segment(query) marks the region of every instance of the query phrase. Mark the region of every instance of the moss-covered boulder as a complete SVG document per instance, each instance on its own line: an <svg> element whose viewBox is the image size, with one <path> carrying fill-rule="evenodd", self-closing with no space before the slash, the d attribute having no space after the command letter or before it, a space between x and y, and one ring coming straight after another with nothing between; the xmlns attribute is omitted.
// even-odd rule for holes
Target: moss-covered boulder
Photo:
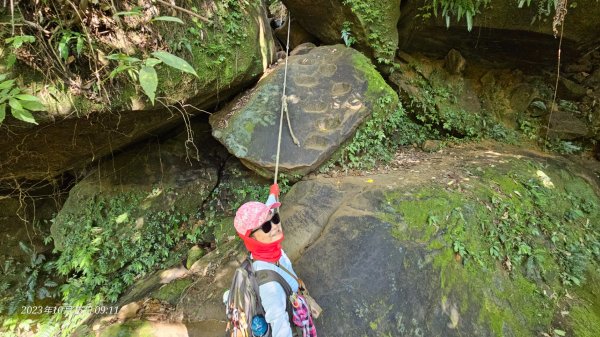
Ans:
<svg viewBox="0 0 600 337"><path fill-rule="evenodd" d="M282 217L286 235L285 248L296 253L294 267L324 310L322 317L316 320L317 330L324 335L367 336L423 336L432 335L455 336L529 336L541 334L558 335L593 336L599 320L595 287L600 259L600 239L598 232L600 201L597 182L581 167L559 158L544 158L512 148L478 146L478 148L445 150L443 163L427 156L421 162L399 173L343 178L320 178L297 183L285 200L293 208ZM324 226L320 235L304 238L313 235L315 226ZM293 247L306 247L302 253Z"/></svg>
<svg viewBox="0 0 600 337"><path fill-rule="evenodd" d="M65 204L54 220L51 231L55 246L60 253L57 263L58 273L78 275L66 286L72 289L70 300L75 296L100 299L113 303L130 286L148 272L181 263L189 247L201 240L208 227L201 214L202 206L217 184L221 162L225 159L219 154L225 150L211 138L206 124L192 128L165 142L154 141L142 144L103 162L85 178L73 187ZM195 135L195 144L189 140L190 131Z"/></svg>
<svg viewBox="0 0 600 337"><path fill-rule="evenodd" d="M291 12L293 19L298 21L305 29L326 44L334 44L343 42L354 47L363 52L378 64L391 61L397 48L398 34L396 26L400 15L400 0L388 1L366 1L360 0L344 1L340 0L332 1L315 0L310 1L284 0L282 1Z"/></svg>
<svg viewBox="0 0 600 337"><path fill-rule="evenodd" d="M19 61L11 71L16 85L24 92L39 96L47 111L33 113L38 126L16 120L9 114L0 129L0 168L3 174L0 180L26 179L37 180L49 179L66 171L78 171L90 163L125 146L184 123L187 114L193 115L211 109L257 79L274 60L274 43L262 1L218 3L213 6L204 6L204 1L191 1L180 5L201 14L189 15L152 1L142 1L137 8L111 7L96 3L84 3L78 17L67 4L63 14L75 16L72 21L61 19L56 21L83 22L84 26L70 27L72 31L82 30L71 39L68 62L43 56L40 50L50 51L58 46L41 46L49 38L41 36L32 44L23 44L18 51ZM139 84L137 76L142 60L151 58L151 53L157 49L166 50L188 62L198 75L197 77L168 66L164 63L155 66L158 79L156 101L153 106ZM0 72L7 72L4 62L12 52L8 47L0 50ZM181 16L183 25L170 21L152 20L156 17ZM45 4L20 4L25 15L37 15L26 10ZM81 35L81 56L75 53L75 41ZM105 22L106 32L96 32L98 21ZM118 14L110 12L119 9L130 14ZM87 45L88 38L95 47L90 51ZM62 36L53 36L50 41L60 41ZM56 75L59 64L65 68ZM187 105L185 114L181 109L182 103ZM30 34L42 34L33 28ZM210 17L203 21L197 15ZM67 76L69 83L61 82ZM118 6L130 6L126 3Z"/></svg>
<svg viewBox="0 0 600 337"><path fill-rule="evenodd" d="M291 131L285 122L282 134L280 162L280 171L293 175L302 175L315 169L327 159L344 142L350 138L363 120L383 107L376 103L381 96L397 97L367 58L358 52L342 45L312 48L308 53L289 57L288 63L286 95ZM259 82L257 86L222 110L210 116L210 122L213 127L213 135L247 166L265 177L271 176L276 162L277 140L285 67L281 64ZM295 134L299 144L294 143L291 132Z"/></svg>
<svg viewBox="0 0 600 337"><path fill-rule="evenodd" d="M56 248L62 249L70 237L77 241L81 239L71 235L87 225L98 226L113 224L120 228L144 228L146 217L157 212L193 215L200 210L202 204L214 188L218 180L220 156L218 143L211 140L209 131L201 124L197 124L193 131L196 136L196 143L186 143L189 134L186 130L168 141L162 143L157 140L137 146L110 159L101 162L99 166L73 187L65 204L55 219L52 228L52 234Z"/></svg>

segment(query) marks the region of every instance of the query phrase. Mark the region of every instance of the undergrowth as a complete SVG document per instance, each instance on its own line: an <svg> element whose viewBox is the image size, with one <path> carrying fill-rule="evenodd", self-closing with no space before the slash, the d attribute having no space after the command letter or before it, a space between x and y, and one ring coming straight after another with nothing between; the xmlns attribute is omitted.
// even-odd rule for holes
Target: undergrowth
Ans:
<svg viewBox="0 0 600 337"><path fill-rule="evenodd" d="M386 95L378 98L371 117L360 126L352 138L335 153L329 161L320 168L320 172L326 172L335 166L339 166L343 169L366 169L374 167L378 162L390 162L399 146L419 143L426 138L427 134L425 129L412 121L406 114L401 104L393 105L394 99L390 96Z"/></svg>
<svg viewBox="0 0 600 337"><path fill-rule="evenodd" d="M538 166L530 163L510 172L504 177L499 176L491 170L474 170L475 181L449 185L444 191L437 189L424 189L415 196L399 203L398 209L412 228L416 229L423 242L431 244L439 240L438 233L448 232L445 240L465 265L471 265L484 270L495 270L499 265L510 273L522 274L534 282L542 281L553 287L564 286L578 286L584 282L587 269L592 263L600 263L600 235L597 228L600 223L600 204L595 192L582 180L563 171L552 179L562 183L552 187ZM570 181L569 185L562 185L563 179Z"/></svg>
<svg viewBox="0 0 600 337"><path fill-rule="evenodd" d="M55 275L55 279L49 279L44 283L34 282L33 286L38 295L24 297L28 292L16 290L16 295L1 314L6 317L2 329L9 335L16 334L24 329L40 333L55 330L57 334L65 336L70 334L90 312L63 311L49 315L31 316L24 315L18 310L24 305L38 305L45 296L39 296L39 292L52 286L53 301L41 302L62 308L69 307L73 308L107 306L115 302L124 291L136 281L153 270L171 265L180 259L188 243L195 241L194 232L188 222L189 216L179 212L174 208L163 210L144 211L153 195L144 196L133 192L110 197L99 196L85 199L79 208L82 212L75 214L66 214L61 220L63 227L68 229L60 243L61 251L55 250L59 257L55 260L50 260L43 263L43 259L32 260L32 269L41 272L35 276L39 278Z"/></svg>

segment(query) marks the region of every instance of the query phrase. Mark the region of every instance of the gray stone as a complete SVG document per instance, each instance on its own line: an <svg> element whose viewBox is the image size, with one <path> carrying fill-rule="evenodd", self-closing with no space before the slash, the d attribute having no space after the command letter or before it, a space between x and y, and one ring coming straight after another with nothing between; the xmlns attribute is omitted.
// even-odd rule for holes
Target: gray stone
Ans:
<svg viewBox="0 0 600 337"><path fill-rule="evenodd" d="M559 81L558 92L559 97L563 99L570 100L578 100L585 96L587 91L587 88L568 79L563 77L561 77Z"/></svg>
<svg viewBox="0 0 600 337"><path fill-rule="evenodd" d="M442 142L437 140L425 140L421 146L422 150L428 152L435 152L441 149L442 145Z"/></svg>
<svg viewBox="0 0 600 337"><path fill-rule="evenodd" d="M464 70L466 66L466 61L459 51L455 50L456 49L451 49L449 53L446 55L445 60L444 66L447 71L451 74L455 74L456 75L461 74Z"/></svg>
<svg viewBox="0 0 600 337"><path fill-rule="evenodd" d="M572 140L584 137L587 137L591 135L591 131L588 124L573 115L572 113L564 111L557 111L552 114L548 114L548 118L551 118L549 124L548 137L566 140Z"/></svg>
<svg viewBox="0 0 600 337"><path fill-rule="evenodd" d="M142 228L147 214L151 211L168 210L176 206L179 211L186 214L194 214L211 192L217 182L220 158L218 152L224 149L211 138L206 124L197 124L192 131L196 135L195 148L186 142L188 135L187 131L182 132L177 136L161 144L158 140L139 145L112 158L101 162L96 169L91 172L71 189L68 198L51 227L52 235L56 249L62 249L65 239L74 227L81 225L68 219L85 217L86 212L85 205L91 200L101 197L108 199L121 196L126 197L143 194L147 196L121 226Z"/></svg>
<svg viewBox="0 0 600 337"><path fill-rule="evenodd" d="M341 45L314 48L304 55L290 56L288 60L287 86L286 91L289 114L292 129L299 141L298 145L294 144L286 123L283 127L280 158L280 172L293 175L298 174L303 175L317 168L343 143L352 136L359 125L376 107L376 100L385 94L395 97L393 91L374 68L366 57L354 50ZM276 160L278 128L280 115L284 67L282 63L259 82L256 87L217 113L211 115L210 122L213 128L213 136L222 143L249 168L266 177L272 176Z"/></svg>
<svg viewBox="0 0 600 337"><path fill-rule="evenodd" d="M297 21L292 18L291 23L291 27L289 37L289 50L292 50L301 45L305 43L316 43L317 39L312 35L305 30ZM288 42L287 38L288 32L288 20L280 27L274 30L275 35L279 41L284 51Z"/></svg>
<svg viewBox="0 0 600 337"><path fill-rule="evenodd" d="M341 33L344 23L348 22L351 34L357 41L351 46L362 52L373 60L380 58L393 59L398 39L398 33L396 25L400 16L400 0L385 1L381 0L375 0L369 1L367 11L363 8L353 9L353 6L358 7L362 6L363 2L348 2L341 0L283 0L282 2L304 29L316 37L325 44L334 44L343 42ZM369 34L376 34L378 38L378 46L369 38ZM375 19L371 15L376 15Z"/></svg>
<svg viewBox="0 0 600 337"><path fill-rule="evenodd" d="M290 52L290 56L298 55L302 55L306 54L316 47L317 46L313 43L311 42L308 42L301 44L296 47Z"/></svg>

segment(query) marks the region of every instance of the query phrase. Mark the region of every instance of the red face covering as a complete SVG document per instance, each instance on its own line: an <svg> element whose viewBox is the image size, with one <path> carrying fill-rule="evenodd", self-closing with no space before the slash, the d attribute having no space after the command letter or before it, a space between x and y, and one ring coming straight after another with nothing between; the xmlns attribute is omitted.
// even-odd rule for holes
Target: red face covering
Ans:
<svg viewBox="0 0 600 337"><path fill-rule="evenodd" d="M252 259L259 260L273 263L278 261L282 255L281 246L281 242L283 241L283 237L279 240L267 244L260 242L253 238L248 236L243 236L238 233L238 234L243 241L246 247L252 255Z"/></svg>

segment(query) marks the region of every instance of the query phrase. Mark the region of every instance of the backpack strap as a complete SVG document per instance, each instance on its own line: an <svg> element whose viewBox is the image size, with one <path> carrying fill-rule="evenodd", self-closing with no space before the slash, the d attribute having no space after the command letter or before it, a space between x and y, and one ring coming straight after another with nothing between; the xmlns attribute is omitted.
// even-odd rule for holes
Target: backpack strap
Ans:
<svg viewBox="0 0 600 337"><path fill-rule="evenodd" d="M249 281L253 289L257 299L260 298L258 278L257 272L253 268L252 260L250 258L246 258L246 260L242 263L241 268L243 268L248 274ZM255 310L255 314L259 314L264 315L265 311L260 300L256 304Z"/></svg>
<svg viewBox="0 0 600 337"><path fill-rule="evenodd" d="M293 321L293 311L292 304L289 298L293 293L291 288L287 281L278 273L276 271L265 269L267 270L259 270L254 272L255 274L256 280L259 286L270 282L274 281L280 284L284 291L286 295L286 310L288 314L291 328L293 329L294 326Z"/></svg>

